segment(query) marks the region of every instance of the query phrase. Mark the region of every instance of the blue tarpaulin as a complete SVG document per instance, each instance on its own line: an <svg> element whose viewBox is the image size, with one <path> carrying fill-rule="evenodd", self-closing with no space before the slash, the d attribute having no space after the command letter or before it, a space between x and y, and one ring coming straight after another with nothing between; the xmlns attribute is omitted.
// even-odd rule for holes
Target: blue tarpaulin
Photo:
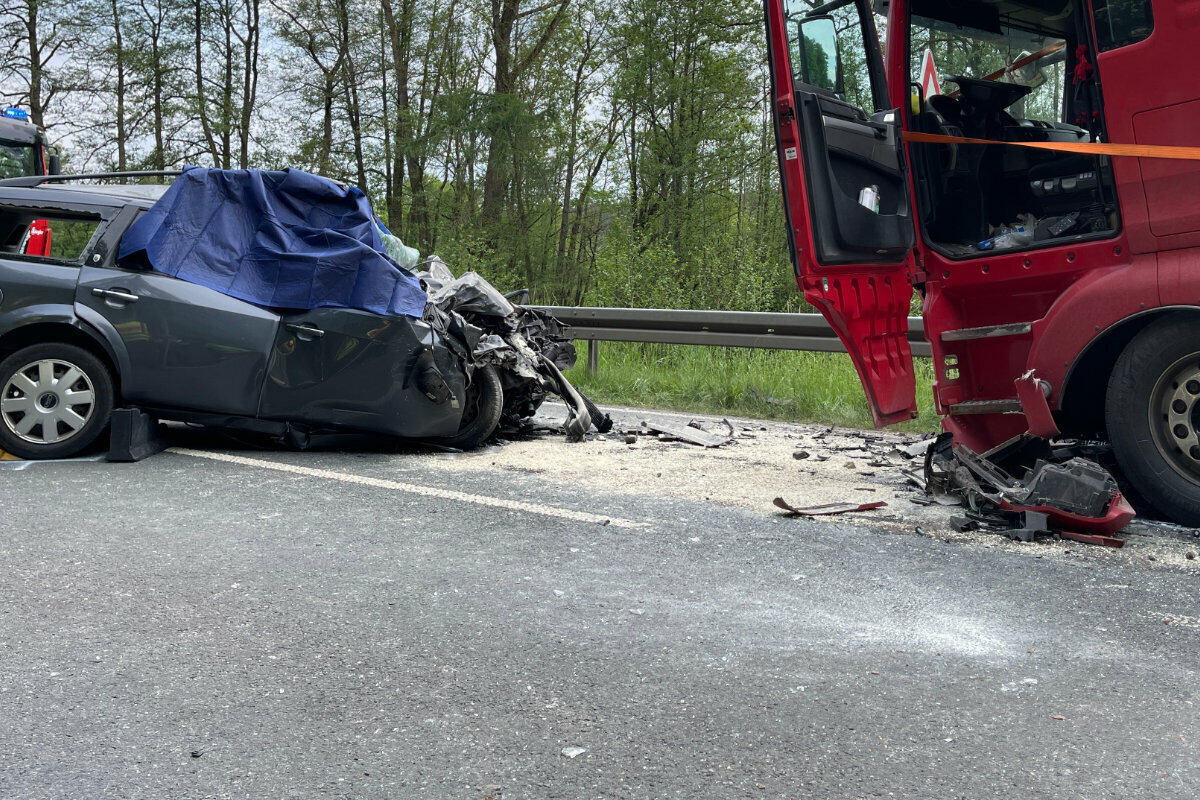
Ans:
<svg viewBox="0 0 1200 800"><path fill-rule="evenodd" d="M303 310L327 306L360 309L380 314L421 317L427 298L416 277L387 257L366 196L357 188L340 186L330 180L300 171L218 170L193 167L187 168L154 206L133 223L122 238L118 259L149 266L155 270L264 307Z"/></svg>

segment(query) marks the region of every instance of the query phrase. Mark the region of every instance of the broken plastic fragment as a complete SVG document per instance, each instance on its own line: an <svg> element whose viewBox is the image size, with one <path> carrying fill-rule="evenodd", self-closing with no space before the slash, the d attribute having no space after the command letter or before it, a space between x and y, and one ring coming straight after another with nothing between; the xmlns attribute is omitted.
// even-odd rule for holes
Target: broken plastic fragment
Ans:
<svg viewBox="0 0 1200 800"><path fill-rule="evenodd" d="M847 513L867 511L887 506L885 501L877 501L863 504L841 503L834 503L804 508L797 508L787 503L783 498L777 497L773 502L775 506L795 516L826 516Z"/></svg>

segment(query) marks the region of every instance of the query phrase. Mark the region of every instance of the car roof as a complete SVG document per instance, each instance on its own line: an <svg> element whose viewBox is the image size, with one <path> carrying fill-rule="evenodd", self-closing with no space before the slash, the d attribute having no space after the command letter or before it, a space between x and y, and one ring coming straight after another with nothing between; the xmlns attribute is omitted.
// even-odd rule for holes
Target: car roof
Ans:
<svg viewBox="0 0 1200 800"><path fill-rule="evenodd" d="M147 200L152 204L162 197L170 186L162 184L60 184L57 188L74 193L102 195L120 198L127 200Z"/></svg>
<svg viewBox="0 0 1200 800"><path fill-rule="evenodd" d="M53 206L76 207L82 205L116 208L130 204L148 209L166 192L167 186L145 184L133 185L71 184L45 184L33 187L0 186L0 202L20 204L33 204L39 207Z"/></svg>

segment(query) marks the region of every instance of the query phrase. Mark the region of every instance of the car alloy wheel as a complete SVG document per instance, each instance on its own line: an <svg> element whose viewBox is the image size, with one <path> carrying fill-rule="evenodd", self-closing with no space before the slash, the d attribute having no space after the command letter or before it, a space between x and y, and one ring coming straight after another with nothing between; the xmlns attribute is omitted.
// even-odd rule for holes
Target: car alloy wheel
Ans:
<svg viewBox="0 0 1200 800"><path fill-rule="evenodd" d="M8 429L23 441L39 445L55 444L68 441L84 429L96 408L96 393L91 379L84 370L72 363L61 359L45 358L28 364L11 375L0 395L0 416Z"/></svg>

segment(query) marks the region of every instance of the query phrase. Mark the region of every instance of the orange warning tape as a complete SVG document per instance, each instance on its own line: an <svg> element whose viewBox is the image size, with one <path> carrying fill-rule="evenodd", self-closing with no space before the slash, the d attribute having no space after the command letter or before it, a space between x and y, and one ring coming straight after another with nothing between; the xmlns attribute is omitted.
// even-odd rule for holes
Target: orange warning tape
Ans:
<svg viewBox="0 0 1200 800"><path fill-rule="evenodd" d="M1145 158L1192 160L1200 161L1200 147L1151 145L1142 145L1075 142L1014 142L951 136L912 131L903 131L903 139L908 142L921 143L954 144L1003 145L1091 155L1123 156Z"/></svg>

